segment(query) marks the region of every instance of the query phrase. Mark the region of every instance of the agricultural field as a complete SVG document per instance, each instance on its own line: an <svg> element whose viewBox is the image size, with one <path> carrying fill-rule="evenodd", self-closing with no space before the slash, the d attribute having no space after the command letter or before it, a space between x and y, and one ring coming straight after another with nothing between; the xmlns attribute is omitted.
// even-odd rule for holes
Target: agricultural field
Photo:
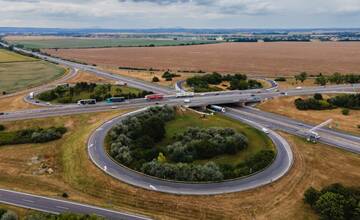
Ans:
<svg viewBox="0 0 360 220"><path fill-rule="evenodd" d="M360 128L356 127L360 124L360 110L351 110L349 115L342 115L342 109L340 108L329 110L298 110L293 102L298 98L309 98L309 96L293 96L291 97L282 97L273 99L260 104L257 107L262 110L282 115L301 121L312 124L319 124L331 118L333 119L332 127L341 130L356 134L360 134ZM323 95L324 99L328 98L331 96Z"/></svg>
<svg viewBox="0 0 360 220"><path fill-rule="evenodd" d="M76 60L91 64L96 64L102 66L118 67L122 66L129 67L151 68L165 70L169 69L173 71L180 70L187 70L211 72L244 73L250 75L258 75L272 77L283 75L294 75L304 71L310 74L331 74L335 72L346 73L360 73L360 67L357 62L360 58L360 42L273 42L271 43L226 43L206 45L199 45L183 47L127 48L107 48L85 49L45 50L43 51L54 55L69 59Z"/></svg>
<svg viewBox="0 0 360 220"><path fill-rule="evenodd" d="M124 211L147 215L156 219L282 219L307 219L319 219L310 208L303 203L303 193L310 186L320 188L331 183L340 182L347 186L355 186L360 180L358 169L360 158L355 154L321 144L310 144L301 139L286 134L282 134L290 143L294 152L295 159L293 167L287 175L272 184L256 189L242 192L212 196L180 196L155 192L131 186L121 182L105 174L88 160L86 143L90 134L97 126L123 112L116 111L96 114L86 114L9 122L4 123L8 130L14 130L31 127L35 124L39 126L64 126L69 129L62 139L50 143L40 144L9 145L0 147L0 187L60 198L63 192L67 192L70 200L83 202ZM40 174L39 169L43 164L54 169L54 174ZM338 169L338 164L342 164L342 168Z"/></svg>
<svg viewBox="0 0 360 220"><path fill-rule="evenodd" d="M4 49L0 49L0 64L3 63L23 62L27 62L36 61L36 59L34 58L29 57L20 55L21 54L14 53Z"/></svg>
<svg viewBox="0 0 360 220"><path fill-rule="evenodd" d="M140 38L91 38L59 37L52 37L48 38L44 37L6 37L5 40L12 44L20 44L29 49L61 48L86 48L109 47L143 47L148 46L152 47L163 46L175 46L199 44L206 44L217 43L216 41L202 40L184 40L162 39Z"/></svg>
<svg viewBox="0 0 360 220"><path fill-rule="evenodd" d="M0 58L4 57L4 59L0 59L0 92L12 93L20 90L44 84L44 83L49 82L61 77L65 73L65 69L59 66L43 61L38 60L11 52L4 50L0 50Z"/></svg>

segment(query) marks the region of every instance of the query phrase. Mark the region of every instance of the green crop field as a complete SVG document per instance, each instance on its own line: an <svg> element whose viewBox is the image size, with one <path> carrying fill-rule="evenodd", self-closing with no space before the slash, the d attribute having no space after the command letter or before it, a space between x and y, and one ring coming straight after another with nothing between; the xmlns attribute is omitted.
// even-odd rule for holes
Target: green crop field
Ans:
<svg viewBox="0 0 360 220"><path fill-rule="evenodd" d="M8 42L12 44L22 44L25 48L34 49L57 48L81 48L104 47L126 47L149 46L172 46L192 44L204 44L215 43L218 41L202 40L184 40L162 39L156 39L134 38L114 38L110 39L98 38L56 38L54 39L31 39L15 40L7 39Z"/></svg>
<svg viewBox="0 0 360 220"><path fill-rule="evenodd" d="M8 51L4 50L0 50L0 92L4 92L9 93L14 92L31 87L40 85L58 78L64 74L65 70L57 65L42 61L29 57L24 56Z"/></svg>
<svg viewBox="0 0 360 220"><path fill-rule="evenodd" d="M207 115L207 119L202 119L199 114L188 112L184 114L177 114L175 120L170 121L166 125L166 136L158 146L165 146L170 144L174 142L173 138L175 134L179 134L184 132L187 128L192 127L209 128L209 127L232 128L239 132L243 134L248 138L249 142L249 146L244 150L240 151L236 154L232 155L221 155L215 158L210 159L219 164L232 164L230 165L238 164L253 155L262 150L271 149L275 149L273 144L271 140L262 132L245 124L220 115L208 116ZM205 163L209 160L205 160L203 161L196 161L196 163Z"/></svg>
<svg viewBox="0 0 360 220"><path fill-rule="evenodd" d="M0 63L20 62L24 62L35 61L36 59L29 57L23 56L19 54L15 53L9 51L4 49L0 49Z"/></svg>

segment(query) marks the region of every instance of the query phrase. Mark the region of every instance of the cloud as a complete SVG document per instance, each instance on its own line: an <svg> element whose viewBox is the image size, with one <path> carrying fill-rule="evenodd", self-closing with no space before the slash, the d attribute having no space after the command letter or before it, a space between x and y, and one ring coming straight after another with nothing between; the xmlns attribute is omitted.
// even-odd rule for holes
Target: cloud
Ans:
<svg viewBox="0 0 360 220"><path fill-rule="evenodd" d="M159 27L172 27L176 26L189 27L310 27L316 26L323 27L332 27L336 26L343 27L358 26L360 18L360 0L327 0L325 5L324 0L196 0L80 0L0 0L0 26L23 26L68 27L90 27L94 26L101 27L128 28Z"/></svg>

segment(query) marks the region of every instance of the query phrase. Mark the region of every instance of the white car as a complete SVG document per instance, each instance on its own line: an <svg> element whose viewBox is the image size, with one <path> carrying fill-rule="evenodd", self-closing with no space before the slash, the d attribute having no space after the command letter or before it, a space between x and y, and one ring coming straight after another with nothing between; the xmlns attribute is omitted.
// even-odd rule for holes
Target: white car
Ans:
<svg viewBox="0 0 360 220"><path fill-rule="evenodd" d="M262 128L262 130L265 134L269 134L271 132L266 128Z"/></svg>
<svg viewBox="0 0 360 220"><path fill-rule="evenodd" d="M299 86L300 87L296 87L297 90L299 90L303 88Z"/></svg>
<svg viewBox="0 0 360 220"><path fill-rule="evenodd" d="M184 99L184 103L191 103L191 100L189 99Z"/></svg>

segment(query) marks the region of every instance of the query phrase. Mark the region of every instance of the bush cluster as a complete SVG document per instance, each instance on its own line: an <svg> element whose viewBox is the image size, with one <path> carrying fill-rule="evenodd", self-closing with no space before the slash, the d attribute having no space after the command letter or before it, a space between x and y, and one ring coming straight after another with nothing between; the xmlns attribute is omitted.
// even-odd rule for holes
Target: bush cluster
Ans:
<svg viewBox="0 0 360 220"><path fill-rule="evenodd" d="M24 218L26 220L105 220L105 218L99 216L93 215L84 215L71 213L67 213L58 215L49 214L45 213L34 213L29 215Z"/></svg>
<svg viewBox="0 0 360 220"><path fill-rule="evenodd" d="M313 98L304 99L300 98L296 99L294 103L295 103L296 108L300 110L318 110L333 109L339 107L353 109L360 109L360 94L349 94L339 95L329 99L325 100L323 99L321 94L315 94Z"/></svg>
<svg viewBox="0 0 360 220"><path fill-rule="evenodd" d="M166 107L154 107L136 116L130 117L126 119L112 129L109 133L110 143L110 155L119 162L132 168L138 170L140 169L143 163L150 161L156 157L159 153L157 149L154 145L164 137L165 133L165 122L172 120L175 116L175 112L173 108L165 106Z"/></svg>
<svg viewBox="0 0 360 220"><path fill-rule="evenodd" d="M327 76L320 74L316 77L315 82L317 84L325 86L327 83L338 84L351 83L349 84L360 83L360 75L356 74L346 74L334 73L334 74Z"/></svg>
<svg viewBox="0 0 360 220"><path fill-rule="evenodd" d="M175 137L176 142L171 145L167 146L167 150L166 154L172 162L183 162L190 163L195 160L202 159L206 159L214 157L218 155L227 154L234 154L243 149L247 147L248 141L246 137L232 129L228 128L212 128L204 129L193 127L195 128L188 128L184 133L180 134Z"/></svg>
<svg viewBox="0 0 360 220"><path fill-rule="evenodd" d="M328 220L353 220L360 219L360 192L359 188L351 188L345 187L338 183L327 186L319 191L312 187L307 189L304 194L304 202L308 204L320 215L321 219Z"/></svg>
<svg viewBox="0 0 360 220"><path fill-rule="evenodd" d="M20 144L31 143L42 143L51 141L59 139L66 133L67 129L64 127L51 127L46 129L42 128L37 128L25 129L17 131L9 132L1 132L0 135L0 145Z"/></svg>
<svg viewBox="0 0 360 220"><path fill-rule="evenodd" d="M223 175L220 170L219 166L213 162L209 162L203 165L199 165L183 163L161 163L154 159L153 161L143 164L141 171L146 174L157 177L165 179L181 181L190 181L194 182L209 181L219 181L223 180Z"/></svg>
<svg viewBox="0 0 360 220"><path fill-rule="evenodd" d="M4 209L0 208L0 220L17 220L18 218L17 214L11 211Z"/></svg>
<svg viewBox="0 0 360 220"><path fill-rule="evenodd" d="M173 73L169 72L171 71L167 71L163 73L162 78L163 78L167 81L172 81L172 78L176 77L180 77L180 75Z"/></svg>
<svg viewBox="0 0 360 220"><path fill-rule="evenodd" d="M285 77L278 77L274 79L275 81L279 82L283 82L287 81Z"/></svg>
<svg viewBox="0 0 360 220"><path fill-rule="evenodd" d="M58 86L54 89L40 93L38 96L39 99L45 101L52 101L56 100L60 103L73 103L77 102L76 96L77 96L84 92L89 93L89 98L94 99L98 101L102 101L113 96L118 97L126 97L131 99L134 98L142 98L151 93L152 92L143 91L137 94L133 93L126 93L122 92L120 85L115 90L115 92L112 92L112 84L99 84L83 82L78 82L73 86L61 85L63 86Z"/></svg>
<svg viewBox="0 0 360 220"><path fill-rule="evenodd" d="M188 78L186 81L188 85L194 88L195 92L200 92L216 90L216 89L209 87L209 84L215 85L219 85L221 82L226 81L230 82L230 87L228 87L232 90L241 90L252 89L261 88L262 86L263 85L255 80L248 80L246 75L242 74L238 74L232 75L228 74L226 75L222 75L216 72L215 72L211 74L207 74L200 76L196 76Z"/></svg>

